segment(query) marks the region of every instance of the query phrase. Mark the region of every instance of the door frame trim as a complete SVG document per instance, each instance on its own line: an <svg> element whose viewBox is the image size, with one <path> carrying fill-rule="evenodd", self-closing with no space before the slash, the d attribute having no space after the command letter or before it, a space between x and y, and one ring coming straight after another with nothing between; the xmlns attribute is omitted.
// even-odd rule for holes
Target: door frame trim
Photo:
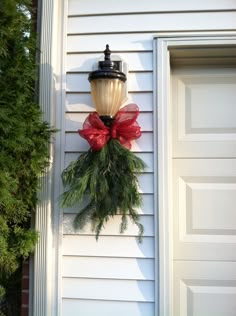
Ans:
<svg viewBox="0 0 236 316"><path fill-rule="evenodd" d="M155 207L158 211L155 230L156 234L155 248L156 248L156 281L156 298L157 302L156 307L156 315L165 316L172 316L172 312L173 300L171 291L173 282L172 277L172 227L171 184L171 159L172 155L171 150L171 135L170 131L171 123L171 114L170 99L171 95L170 82L171 73L170 64L170 55L171 49L185 47L191 48L203 46L228 45L232 44L236 46L236 32L232 31L204 31L198 32L186 31L184 32L162 32L157 34L154 38L154 105L154 124L155 128L154 133L154 144L156 144L154 153L155 169L157 173L154 184L157 195Z"/></svg>

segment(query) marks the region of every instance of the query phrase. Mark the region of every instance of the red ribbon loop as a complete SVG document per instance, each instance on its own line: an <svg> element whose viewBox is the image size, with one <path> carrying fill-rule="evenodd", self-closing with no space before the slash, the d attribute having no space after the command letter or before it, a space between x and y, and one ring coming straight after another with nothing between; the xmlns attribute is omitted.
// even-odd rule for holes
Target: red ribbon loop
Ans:
<svg viewBox="0 0 236 316"><path fill-rule="evenodd" d="M83 125L83 130L78 131L79 135L87 140L93 150L97 151L101 149L107 142L110 138L110 132L109 130L104 124L99 117L99 115L95 112L90 114L89 115L86 119Z"/></svg>
<svg viewBox="0 0 236 316"><path fill-rule="evenodd" d="M138 139L141 135L140 127L136 120L139 114L139 107L135 104L129 104L119 110L116 116L113 124L110 128L106 127L99 117L97 112L91 113L86 119L83 125L83 130L79 130L79 135L87 140L93 150L96 151L100 150L109 140L111 138L119 139L118 140L121 144L128 149L131 149L131 140Z"/></svg>

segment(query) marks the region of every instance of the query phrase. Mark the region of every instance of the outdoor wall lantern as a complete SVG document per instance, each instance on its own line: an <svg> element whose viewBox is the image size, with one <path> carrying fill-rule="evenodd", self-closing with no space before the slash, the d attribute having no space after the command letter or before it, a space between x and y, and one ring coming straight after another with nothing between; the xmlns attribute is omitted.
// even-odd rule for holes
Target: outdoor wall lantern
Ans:
<svg viewBox="0 0 236 316"><path fill-rule="evenodd" d="M140 127L137 122L137 118L139 114L139 107L135 104L129 104L120 108L125 98L125 88L126 76L121 70L121 61L111 61L110 54L109 45L106 45L104 61L98 62L98 69L90 73L88 79L91 85L91 93L93 101L95 105L96 111L88 115L83 125L83 129L78 131L79 135L87 140L90 146L89 150L78 157L76 161L71 162L67 168L62 172L62 178L63 184L66 190L61 197L61 203L62 207L78 207L78 212L74 221L74 225L75 229L83 229L88 222L90 222L92 230L96 232L96 239L102 231L105 223L112 217L121 218L120 233L122 233L126 230L129 218L138 226L138 240L141 241L144 229L139 220L137 209L141 204L141 196L139 192L137 174L145 169L145 163L131 151L131 141L141 137L141 132Z"/></svg>
<svg viewBox="0 0 236 316"><path fill-rule="evenodd" d="M109 49L109 45L106 45L106 49L104 52L104 61L101 61L98 63L99 69L94 71L90 73L88 79L91 84L91 93L93 101L95 105L96 110L100 117L100 118L106 126L110 126L122 103L125 97L125 89L126 75L120 71L121 62L117 61L111 61L110 56L111 52Z"/></svg>

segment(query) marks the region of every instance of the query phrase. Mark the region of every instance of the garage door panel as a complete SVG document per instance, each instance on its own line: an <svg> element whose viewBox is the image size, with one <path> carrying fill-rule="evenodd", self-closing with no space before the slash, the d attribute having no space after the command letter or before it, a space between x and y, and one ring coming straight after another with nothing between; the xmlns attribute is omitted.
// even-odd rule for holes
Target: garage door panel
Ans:
<svg viewBox="0 0 236 316"><path fill-rule="evenodd" d="M186 67L179 65L172 67L172 95L171 102L172 106L170 120L172 129L171 134L172 182L170 200L172 211L171 224L173 228L172 234L173 299L172 316L236 316L236 310L236 70L235 65L226 68L224 64L207 66L199 63ZM214 53L218 50L211 49Z"/></svg>
<svg viewBox="0 0 236 316"><path fill-rule="evenodd" d="M180 242L175 244L175 248L173 254L174 260L200 260L204 258L203 260L222 261L236 261L236 255L235 253L236 249L235 244L225 243L220 243L222 244L210 242L209 243L205 242L192 242L191 244L189 240L185 242Z"/></svg>
<svg viewBox="0 0 236 316"><path fill-rule="evenodd" d="M202 69L194 69L174 70L172 83L174 96L173 101L173 157L236 157L236 106L235 102L236 98L236 76L234 68Z"/></svg>
<svg viewBox="0 0 236 316"><path fill-rule="evenodd" d="M174 258L190 259L225 260L236 260L236 163L236 159L173 159L173 202L174 252Z"/></svg>
<svg viewBox="0 0 236 316"><path fill-rule="evenodd" d="M174 264L175 273L174 284L174 291L175 307L174 316L221 316L225 315L230 316L235 316L236 304L236 263L230 262L205 262L197 261L181 262L175 261Z"/></svg>

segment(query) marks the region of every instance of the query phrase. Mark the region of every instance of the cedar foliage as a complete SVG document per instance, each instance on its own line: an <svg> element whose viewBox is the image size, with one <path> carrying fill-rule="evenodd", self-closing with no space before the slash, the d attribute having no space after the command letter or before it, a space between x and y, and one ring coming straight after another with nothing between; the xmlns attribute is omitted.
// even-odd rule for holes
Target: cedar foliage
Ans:
<svg viewBox="0 0 236 316"><path fill-rule="evenodd" d="M79 157L76 161L72 161L68 167L63 171L62 176L63 185L69 189L62 194L61 200L62 202L62 207L70 207L80 203L86 195L89 199L89 203L85 207L80 210L75 219L74 224L75 228L82 229L90 221L92 225L92 230L96 232L97 239L105 223L112 217L118 214L121 214L120 234L126 230L129 216L138 227L139 231L138 241L141 242L144 229L142 224L139 221L139 216L135 208L141 206L141 196L138 190L138 181L136 173L144 170L145 166L144 162L130 151L122 146L117 139L110 139L106 145L101 150L97 151L90 150Z"/></svg>
<svg viewBox="0 0 236 316"><path fill-rule="evenodd" d="M31 0L0 0L0 7L0 302L3 307L4 293L6 298L9 279L18 268L23 258L28 256L33 250L38 237L38 233L28 227L37 202L38 177L48 164L48 146L52 132L47 123L42 121L39 105L35 101L35 83L37 75L37 70L35 61L36 49L36 35L33 30Z"/></svg>

